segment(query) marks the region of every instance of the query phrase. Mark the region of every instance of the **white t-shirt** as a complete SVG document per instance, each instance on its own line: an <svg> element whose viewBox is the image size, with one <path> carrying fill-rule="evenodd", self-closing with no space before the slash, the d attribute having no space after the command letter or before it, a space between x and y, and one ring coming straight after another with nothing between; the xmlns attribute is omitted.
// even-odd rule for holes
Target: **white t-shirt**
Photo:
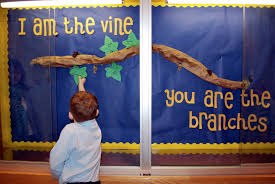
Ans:
<svg viewBox="0 0 275 184"><path fill-rule="evenodd" d="M98 176L99 172L101 153L101 137L102 139L101 131L95 119L79 123L73 123L69 124L64 127L56 144L50 153L50 165L52 174L55 178L59 179L60 184L71 182L87 182L91 181L94 182L99 180Z"/></svg>

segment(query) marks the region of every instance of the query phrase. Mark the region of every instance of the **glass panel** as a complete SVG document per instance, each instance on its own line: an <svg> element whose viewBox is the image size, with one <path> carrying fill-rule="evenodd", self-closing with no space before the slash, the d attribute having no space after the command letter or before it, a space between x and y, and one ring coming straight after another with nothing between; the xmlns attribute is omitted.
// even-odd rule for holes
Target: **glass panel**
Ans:
<svg viewBox="0 0 275 184"><path fill-rule="evenodd" d="M40 150L35 146L40 142L50 142L54 141L53 132L53 124L51 98L51 73L49 67L42 67L31 64L32 59L45 55L52 55L53 42L53 38L46 35L42 27L43 20L39 18L50 19L52 16L52 11L49 9L21 9L10 9L8 12L8 69L9 82L8 86L9 94L9 114L3 114L3 116L11 116L4 118L9 120L2 123L3 132L12 132L3 137L3 142L9 143L6 148L4 146L3 159L14 160L30 160L22 154L17 154L21 152L29 152L26 150ZM36 160L43 160L48 158L40 155ZM46 145L43 150L47 149Z"/></svg>
<svg viewBox="0 0 275 184"><path fill-rule="evenodd" d="M241 93L242 82L242 9L238 7L159 7L153 7L152 23L153 53L152 118L152 165L156 166L205 165L239 165L240 161L239 148L241 127L238 125L241 107L239 98Z"/></svg>
<svg viewBox="0 0 275 184"><path fill-rule="evenodd" d="M274 8L262 7L263 8L258 7L256 8L245 8L244 33L244 54L243 73L243 77L251 83L248 89L244 91L243 100L242 114L249 121L247 125L247 130L241 130L241 137L242 147L241 163L275 163L275 127L274 122L275 118L274 99L275 80L274 79L275 75L274 70L275 70L274 61L275 56L274 47L275 41L274 37L275 29L275 12ZM254 143L251 145L249 147L249 143Z"/></svg>
<svg viewBox="0 0 275 184"><path fill-rule="evenodd" d="M96 96L99 102L99 116L97 120L102 132L102 160L101 165L140 165L137 161L138 154L132 158L131 152L138 153L140 151L131 149L138 149L133 143L139 143L139 56L134 56L135 52L123 49L127 46L132 46L130 42L125 47L126 41L131 31L133 37L139 38L139 7L97 7L95 8L64 8L55 10L57 26L57 30L59 34L56 38L56 56L62 56L73 55L75 52L81 55L75 56L76 64L83 62L88 65L79 65L79 68L86 69L87 74L85 88ZM59 66L56 70L57 130L57 136L68 121L69 99L78 89L74 77L70 72L74 70ZM85 59L76 60L82 55L90 55L86 57L97 57L106 59L93 59L94 64L85 63ZM128 51L132 57L126 56ZM125 150L121 152L120 147ZM113 51L112 56L108 55ZM129 153L129 157L124 155ZM83 23L83 31L81 26Z"/></svg>
<svg viewBox="0 0 275 184"><path fill-rule="evenodd" d="M86 78L85 88L97 97L99 104L99 115L97 121L102 133L102 150L101 165L139 166L139 142L140 138L139 121L139 17L139 8L134 1L133 6L97 7L86 7L38 9L17 9L9 10L8 18L9 34L8 52L9 56L10 91L12 143L1 150L4 159L39 161L48 161L50 151L59 137L62 130L70 121L68 116L70 99L78 90L78 75ZM19 146L13 141L22 141Z"/></svg>

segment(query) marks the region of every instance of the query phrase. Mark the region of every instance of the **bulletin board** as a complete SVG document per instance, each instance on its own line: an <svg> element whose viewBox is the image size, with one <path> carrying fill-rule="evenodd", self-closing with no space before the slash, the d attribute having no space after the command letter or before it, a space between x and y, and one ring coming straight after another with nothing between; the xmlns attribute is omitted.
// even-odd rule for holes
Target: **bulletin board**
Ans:
<svg viewBox="0 0 275 184"><path fill-rule="evenodd" d="M239 5L214 6L202 5L179 5L169 6L163 1L153 1L152 14L152 40L153 44L152 67L152 149L188 150L215 149L274 149L275 134L274 87L274 68L272 64L274 57L274 7L266 6L247 6L243 23L243 7ZM139 127L139 102L139 7L137 3L125 4L113 6L42 8L1 10L1 16L4 20L1 24L1 47L4 63L1 67L1 105L2 131L4 146L25 149L50 149L58 138L63 127L68 123L69 98L77 91L77 75L86 77L86 90L96 95L99 101L100 114L98 122L103 134L102 149L139 149L140 132ZM16 85L11 83L18 80L18 74L26 81ZM18 128L14 121L29 119ZM24 95L24 103L20 102L21 111L16 108ZM25 105L29 111L23 113ZM14 113L12 109L17 109Z"/></svg>
<svg viewBox="0 0 275 184"><path fill-rule="evenodd" d="M274 104L274 82L270 79L274 78L274 70L272 62L274 57L273 41L275 13L274 7L229 5L184 5L164 6L160 5L152 8L152 41L153 45L152 88L152 149L199 149L203 150L214 149L242 150L255 149L274 149L275 133L274 121L275 115L273 104Z"/></svg>
<svg viewBox="0 0 275 184"><path fill-rule="evenodd" d="M2 109L5 115L2 122L3 146L26 149L49 149L55 144L63 127L70 122L68 118L69 106L69 101L73 94L78 91L78 76L86 78L85 89L98 97L100 114L97 120L103 134L102 138L103 148L107 149L114 148L118 149L123 148L137 149L139 141L139 33L139 12L138 1L127 1L123 5L63 7L53 8L28 8L3 10L6 28L4 31L7 37L5 45L6 52L4 64L5 80L1 86L5 86L5 99L6 103Z"/></svg>

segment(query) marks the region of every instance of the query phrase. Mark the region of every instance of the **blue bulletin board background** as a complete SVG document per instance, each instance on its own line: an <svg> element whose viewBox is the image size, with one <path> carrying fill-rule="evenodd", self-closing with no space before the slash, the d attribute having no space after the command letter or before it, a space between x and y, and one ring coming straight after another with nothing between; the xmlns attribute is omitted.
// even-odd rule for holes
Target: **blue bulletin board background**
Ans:
<svg viewBox="0 0 275 184"><path fill-rule="evenodd" d="M241 142L275 142L275 95L274 91L275 83L275 69L274 65L275 55L275 38L274 40L275 32L275 8L246 8L245 15L245 35L244 33L245 48L244 46L245 53L243 61L243 72L244 78L247 78L251 80L251 84L249 89L254 89L256 93L261 94L266 90L271 93L270 107L268 108L256 107L242 108L243 115L247 117L249 113L253 113L260 117L265 117L268 119L267 124L268 127L266 132L262 133L255 131L241 131Z"/></svg>
<svg viewBox="0 0 275 184"><path fill-rule="evenodd" d="M275 29L274 18L275 13L274 8L248 8L246 13L245 30L243 22L243 9L231 7L202 7L204 8L192 7L181 8L175 7L153 7L153 29L152 42L156 44L162 44L176 49L182 51L200 62L215 73L219 77L235 81L250 80L251 84L246 93L253 89L255 93L260 95L266 90L271 93L271 97L268 101L271 105L268 109L261 106L247 107L242 107L240 95L241 89L236 90L226 89L209 83L197 77L183 68L178 72L176 64L168 61L158 54L153 53L152 120L152 142L157 143L229 143L275 142L275 128L273 123L275 118L274 103L274 68L272 62L274 59L274 33ZM247 121L248 117L251 113L255 114L258 118L263 117L267 118L266 124L267 130L263 132L256 130L233 129L210 131L207 125L208 120L202 119L202 129L196 128L189 128L190 116L189 111L192 111L192 116L199 117L199 113L204 112L208 115L213 114L217 116L220 114L226 114L227 121L231 118L237 118L237 113ZM206 107L204 103L205 93L207 90L224 93L232 92L234 100L230 102L234 107L231 109L226 108L223 100L218 100L218 108L210 107ZM175 103L172 107L168 107L165 102L168 98L165 92L166 88L170 93L174 90L188 93L188 98L191 99L191 93L195 91L195 104L188 104L184 101L181 103ZM262 130L263 126L254 122L250 124L253 128L259 126Z"/></svg>
<svg viewBox="0 0 275 184"><path fill-rule="evenodd" d="M190 56L201 62L220 77L237 81L242 81L242 8L223 7L196 8L157 7L153 9L153 43L166 45L184 52ZM152 125L153 135L152 142L163 143L213 143L240 142L239 131L232 130L211 132L207 128L204 123L202 130L189 128L189 111L192 111L197 117L199 112L205 112L209 114L213 114L224 113L228 116L233 116L240 111L239 99L234 99L234 107L230 111L225 108L223 103L218 104L219 108L206 108L203 101L205 90L220 91L225 93L229 90L206 82L184 69L177 71L177 66L161 57L159 54L153 54L153 101L152 114L153 120ZM164 89L187 92L191 99L191 92L195 92L195 104L188 104L184 103L176 104L172 107L166 107L165 100L167 99ZM240 90L231 91L236 96L240 95Z"/></svg>
<svg viewBox="0 0 275 184"><path fill-rule="evenodd" d="M270 107L265 108L261 106L243 107L240 96L243 91L223 88L207 82L199 78L183 68L179 72L176 64L164 59L160 54L152 53L152 143L224 143L275 142L274 78L275 38L275 8L246 8L245 18L241 7L152 7L152 44L160 44L180 50L198 61L215 73L218 77L235 81L250 80L250 87L244 92L249 93L251 89L259 95L266 91L270 92L271 96L265 103L270 103ZM98 49L104 44L105 34L113 40L119 42L118 50L124 48L122 41L126 40L128 35L115 35L109 32L103 33L100 20L111 20L110 17L123 19L131 16L134 24L130 27L139 40L139 7L98 7L96 8L73 8L9 10L8 16L9 48L9 61L12 141L56 141L63 127L68 123L69 99L78 89L73 78L69 73L70 69L66 68L43 67L39 65L29 65L32 59L43 56L61 56L72 55L74 51L101 57L106 55ZM85 88L98 97L100 114L98 122L103 134L103 143L109 142L138 143L140 139L139 118L139 56L137 55L118 63L124 67L120 74L123 81L119 82L111 78L106 78L105 66L99 66L96 74L93 74L93 65L86 65L88 75ZM266 117L266 131L234 129L210 131L207 126L207 120L202 119L202 129L189 127L191 110L193 116L199 117L200 112L217 115L224 114L227 119L237 118L238 113L247 121L249 115L253 113L257 118ZM94 34L66 34L64 30L64 17L68 17L72 26L76 16L79 22L85 23L86 18L93 17L95 21ZM227 109L223 100L217 100L218 108L206 107L204 103L205 94L207 90L224 93L231 92L234 97L232 109ZM33 22L35 18L46 19L50 18L55 19L57 36L38 36L33 34ZM166 107L167 98L165 90L186 92L189 99L193 91L195 95L195 104L176 103L171 107ZM26 18L24 25L25 35L17 35L22 28L18 18ZM261 124L255 122L250 125L263 128ZM22 81L16 82L19 71ZM25 105L20 101L24 97Z"/></svg>
<svg viewBox="0 0 275 184"><path fill-rule="evenodd" d="M27 136L28 132L17 136L15 131L12 131L13 141L27 140L32 141L56 141L63 127L69 123L68 114L70 97L79 90L73 78L69 73L70 68L60 68L44 67L36 65L30 65L31 60L37 57L55 55L59 56L72 55L74 51L94 55L101 57L106 55L98 49L104 44L105 35L107 35L114 41L119 42L118 50L124 48L122 41L126 40L128 35L115 35L109 32L103 33L100 20L109 20L109 17L123 19L130 16L133 20L133 25L126 28L131 29L139 39L139 7L126 7L112 8L108 7L98 8L65 8L59 9L9 10L9 54L10 66L15 60L22 64L26 77L24 81L29 88L23 91L28 102L28 106L33 108L31 115L33 119L32 126L33 131L31 135ZM88 75L85 86L86 90L96 95L98 99L99 103L100 116L97 120L103 133L102 142L139 142L139 56L134 56L118 64L124 67L121 73L122 82L105 77L105 66L98 66L97 74L93 74L93 65L86 65ZM93 28L95 31L93 35L83 34L66 34L64 30L64 17L67 17L70 22L74 22L74 17L77 17L79 22L85 23L87 17L93 17L95 21ZM33 21L36 18L44 19L53 18L56 20L56 30L59 34L56 36L37 36L32 33ZM26 17L25 30L27 34L23 36L17 35L20 30L20 25L17 20L21 17ZM12 123L12 130L16 129L15 123ZM71 23L70 27L75 24Z"/></svg>

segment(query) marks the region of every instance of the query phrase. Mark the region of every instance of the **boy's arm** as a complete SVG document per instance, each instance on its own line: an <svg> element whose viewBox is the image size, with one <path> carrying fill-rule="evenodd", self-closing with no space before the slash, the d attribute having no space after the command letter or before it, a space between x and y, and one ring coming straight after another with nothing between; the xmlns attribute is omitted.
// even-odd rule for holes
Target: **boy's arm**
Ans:
<svg viewBox="0 0 275 184"><path fill-rule="evenodd" d="M50 153L50 164L51 172L54 178L58 179L61 175L62 174L65 163L65 161L69 158L70 150L71 150L70 148L72 145L73 137L71 132L68 127L65 127L62 131L58 140L56 144Z"/></svg>
<svg viewBox="0 0 275 184"><path fill-rule="evenodd" d="M78 88L79 86L79 91L86 91L84 85L86 81L86 78L83 78L79 76L78 79L79 77L79 83Z"/></svg>

